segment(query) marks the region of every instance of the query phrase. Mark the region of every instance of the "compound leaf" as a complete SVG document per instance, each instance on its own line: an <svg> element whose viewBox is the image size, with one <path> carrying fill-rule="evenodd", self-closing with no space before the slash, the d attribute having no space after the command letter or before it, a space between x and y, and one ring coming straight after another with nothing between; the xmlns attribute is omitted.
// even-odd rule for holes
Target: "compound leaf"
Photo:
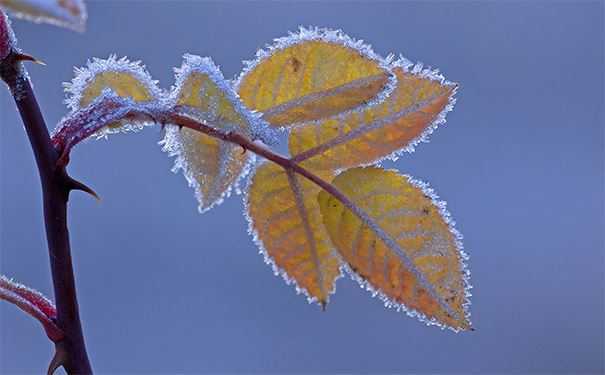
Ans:
<svg viewBox="0 0 605 375"><path fill-rule="evenodd" d="M0 6L9 10L15 16L35 22L43 22L72 29L78 31L84 31L87 16L84 2L81 0L0 0Z"/></svg>
<svg viewBox="0 0 605 375"><path fill-rule="evenodd" d="M432 192L424 185L396 172L373 167L350 169L337 176L332 182L349 200L347 206L325 191L321 191L318 198L324 223L333 243L359 281L364 285L380 294L387 304L401 308L429 323L448 327L456 331L471 329L467 308L468 287L468 274L464 265L466 255L462 252L458 234L453 227L443 203L437 202Z"/></svg>
<svg viewBox="0 0 605 375"><path fill-rule="evenodd" d="M190 129L167 128L163 149L176 156L174 171L182 169L186 178L195 191L200 211L204 212L220 202L230 194L231 188L241 175L245 172L252 157L251 153L245 152L240 146L222 141ZM176 84L170 99L181 113L213 127L227 131L237 132L253 139L261 125L258 115L251 112L242 105L237 96L220 71L209 58L190 55L185 55L185 60L181 68L177 70Z"/></svg>
<svg viewBox="0 0 605 375"><path fill-rule="evenodd" d="M266 163L258 168L252 180L247 197L247 210L251 229L260 247L264 250L267 262L272 264L276 273L281 273L288 283L293 280L299 289L305 292L310 301L315 301L324 306L328 303L329 294L333 293L335 280L340 274L339 260L335 255L327 233L323 225L317 198L319 188L305 179L272 163Z"/></svg>
<svg viewBox="0 0 605 375"><path fill-rule="evenodd" d="M322 119L381 100L390 89L394 79L387 66L386 62L360 41L355 41L339 31L323 29L301 29L299 33L284 38L276 39L276 43L265 51L258 51L256 60L249 62L237 81L235 86L244 103L250 108L263 112L265 118L272 126L280 127L303 122Z"/></svg>
<svg viewBox="0 0 605 375"><path fill-rule="evenodd" d="M381 103L365 110L326 120L319 124L310 124L292 129L289 138L289 147L295 161L300 162L308 168L316 170L336 170L371 164L386 157L395 156L402 150L412 151L417 143L426 138L438 124L445 121L445 114L452 109L454 102L453 96L456 90L456 85L446 81L439 75L429 70L423 70L419 64L411 72L404 63L400 62L394 70L397 80L397 86L391 95Z"/></svg>

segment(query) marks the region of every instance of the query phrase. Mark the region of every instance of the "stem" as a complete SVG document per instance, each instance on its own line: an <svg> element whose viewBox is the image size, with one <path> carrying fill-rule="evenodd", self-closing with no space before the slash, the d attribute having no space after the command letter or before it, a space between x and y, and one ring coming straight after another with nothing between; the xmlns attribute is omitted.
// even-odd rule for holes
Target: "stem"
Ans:
<svg viewBox="0 0 605 375"><path fill-rule="evenodd" d="M19 54L13 49L10 54L0 61L0 75L10 88L23 121L36 161L41 182L44 206L44 216L57 313L57 325L65 334L64 339L55 343L56 352L61 354L60 359L55 365L62 365L69 374L91 374L92 372L85 346L79 315L67 224L67 204L69 193L73 188L74 180L67 175L65 168L56 166L59 154L52 144L47 128L25 70L18 58ZM50 371L54 370L52 364Z"/></svg>
<svg viewBox="0 0 605 375"><path fill-rule="evenodd" d="M283 168L297 173L314 183L333 196L346 206L349 207L353 205L348 198L332 185L311 172L293 160L282 156L273 151L251 141L245 137L237 133L231 132L223 132L207 125L196 121L186 116L176 114L167 114L169 121L177 125L201 132L224 141L236 144L283 167Z"/></svg>

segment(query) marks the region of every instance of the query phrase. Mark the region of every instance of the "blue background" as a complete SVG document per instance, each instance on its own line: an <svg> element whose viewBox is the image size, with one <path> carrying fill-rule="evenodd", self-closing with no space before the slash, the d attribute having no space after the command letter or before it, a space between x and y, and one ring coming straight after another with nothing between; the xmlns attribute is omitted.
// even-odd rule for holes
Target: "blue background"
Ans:
<svg viewBox="0 0 605 375"><path fill-rule="evenodd" d="M50 127L66 113L61 82L72 80L72 67L84 65L88 57L106 57L111 53L142 60L164 88L173 82L172 67L179 66L183 52L212 57L228 78L235 75L258 48L302 24L339 28L372 44L377 53L400 52L412 60L439 67L448 78L461 83L458 104L445 125L414 153L385 164L431 183L448 205L465 237L465 245L471 257L474 332L458 334L427 326L387 308L347 278L338 281L338 290L326 312L308 304L266 266L247 232L240 197L234 197L206 214L199 216L194 198L183 177L171 173L172 160L159 150L159 128L77 146L72 156L71 173L95 188L103 198L101 204L80 193L71 195L70 225L82 319L92 363L98 373L297 372L414 372L465 373L603 372L604 334L604 35L603 2L342 2L324 3L256 2L238 3L89 1L89 23L85 35L17 20L13 23L22 48L45 61L48 67L28 67ZM40 189L32 154L10 96L0 89L0 271L52 296L47 253L41 213ZM52 355L52 347L37 323L7 303L0 304L0 373L43 373Z"/></svg>

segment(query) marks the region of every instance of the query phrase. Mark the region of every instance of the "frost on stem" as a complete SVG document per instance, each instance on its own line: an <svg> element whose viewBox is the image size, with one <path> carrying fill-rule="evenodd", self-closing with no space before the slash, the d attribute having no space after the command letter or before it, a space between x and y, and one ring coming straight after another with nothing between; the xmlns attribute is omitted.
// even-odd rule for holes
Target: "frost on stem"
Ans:
<svg viewBox="0 0 605 375"><path fill-rule="evenodd" d="M138 61L131 62L125 57L118 59L114 54L106 59L95 58L87 62L86 67L74 69L75 77L71 82L63 84L67 95L65 102L73 113L88 106L103 95L104 91L108 89L118 96L129 99L136 103L144 103L149 104L158 102L162 95L162 91L158 88L157 81L153 80L143 65ZM154 124L148 121L132 121L132 119L125 119L116 121L100 129L93 136L97 138L104 137L111 134L127 131L136 131L142 129L144 126Z"/></svg>
<svg viewBox="0 0 605 375"><path fill-rule="evenodd" d="M180 68L175 69L176 81L169 97L169 107L174 107L178 113L225 132L234 132L252 140L257 139L269 143L274 143L274 137L272 132L258 114L247 109L225 79L217 66L208 58L187 54ZM237 188L240 177L247 174L254 161L254 156L237 145L220 140L190 129L180 129L171 126L167 128L166 135L162 142L163 150L176 157L173 172L182 170L190 186L194 188L200 212L204 212L221 202L230 195L233 187Z"/></svg>
<svg viewBox="0 0 605 375"><path fill-rule="evenodd" d="M250 232L270 265L310 301L325 306L344 267L365 288L381 298L387 306L403 310L425 322L456 331L472 329L469 318L470 288L467 255L462 251L461 236L455 229L445 206L424 183L378 168L355 168L377 164L385 158L395 158L403 151L412 152L416 143L423 142L453 107L457 85L447 80L437 71L401 58L396 61L381 58L362 42L353 40L340 32L322 29L301 29L298 34L277 40L275 45L257 54L257 60L249 64L235 84L236 92L211 59L187 54L180 68L175 69L177 81L169 92L161 91L141 65L113 57L90 62L67 87L71 112L62 122L53 136L53 143L67 155L72 146L91 136L101 136L120 130L136 129L148 123L167 125L162 149L176 158L173 171L182 170L189 184L194 188L200 211L204 212L223 201L255 165L252 151L278 165L262 165L246 187L245 212L250 224ZM288 159L253 142L274 143L276 127L289 130L290 151L295 155ZM379 178L387 181L357 200L361 185ZM347 215L330 218L339 204L350 211ZM369 231L350 232L351 223L364 223ZM371 257L379 246L388 247L388 255ZM343 187L336 184L344 176L358 176ZM359 263L369 261L371 271L360 272ZM400 190L387 192L394 184L399 184ZM263 115L247 108L245 104L256 110L265 109ZM357 254L363 242L365 254ZM416 255L423 258L416 264Z"/></svg>
<svg viewBox="0 0 605 375"><path fill-rule="evenodd" d="M83 108L74 111L62 119L53 132L51 139L54 145L62 154L60 164L66 164L72 147L90 137L103 137L117 129L105 130L113 124L121 124L120 129L129 130L135 130L147 125L156 123L155 118L156 114L164 111L164 107L153 102L145 103L139 103L128 97L119 96L111 88L105 88L90 104Z"/></svg>
<svg viewBox="0 0 605 375"><path fill-rule="evenodd" d="M39 321L43 326L49 338L55 342L63 338L63 332L56 326L55 321L57 313L54 304L39 292L16 282L0 274L0 298L15 305Z"/></svg>

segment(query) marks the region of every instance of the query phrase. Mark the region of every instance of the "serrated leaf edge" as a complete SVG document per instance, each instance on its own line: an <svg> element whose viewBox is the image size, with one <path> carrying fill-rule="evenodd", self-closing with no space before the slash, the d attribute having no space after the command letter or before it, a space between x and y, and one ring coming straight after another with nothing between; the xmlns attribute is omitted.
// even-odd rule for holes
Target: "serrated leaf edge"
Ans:
<svg viewBox="0 0 605 375"><path fill-rule="evenodd" d="M244 216L248 224L247 232L252 238L264 260L265 264L270 266L275 276L281 277L285 281L286 285L293 285L297 294L302 294L306 297L308 304L315 304L322 306L318 298L311 295L306 288L299 285L294 278L290 277L286 271L277 265L273 257L267 251L258 233L254 227L252 218L249 213L250 211L248 195L254 174L247 175L243 198ZM338 280L344 276L344 262L334 247L332 245L332 252L340 262L339 273L334 279L332 286L326 293L326 306L330 301L330 297L336 293L336 284ZM269 163L266 161L258 163L257 168L261 167L265 163Z"/></svg>
<svg viewBox="0 0 605 375"><path fill-rule="evenodd" d="M289 32L287 36L274 39L273 44L267 44L264 49L259 49L256 53L255 58L251 60L243 60L244 67L238 76L232 80L235 91L238 91L241 83L244 78L261 63L277 52L298 44L308 41L322 41L341 45L357 51L360 55L377 62L380 67L390 75L384 89L380 92L371 100L364 104L349 110L344 111L335 115L312 121L290 124L286 127L289 128L313 123L317 124L328 119L349 114L358 112L382 102L392 93L396 86L397 80L390 67L395 56L391 54L384 58L374 52L371 46L362 40L356 40L349 36L339 29L334 29L315 27L307 27L299 26L298 32Z"/></svg>
<svg viewBox="0 0 605 375"><path fill-rule="evenodd" d="M472 325L470 318L471 316L470 309L471 303L470 299L472 286L470 280L470 271L467 264L471 257L464 250L462 234L455 227L455 222L446 207L447 203L439 198L429 184L406 174L401 174L397 169L385 169L385 171L397 173L397 175L404 177L409 183L418 188L427 196L431 199L433 205L438 208L440 215L448 226L450 232L453 236L455 240L455 246L459 255L459 270L462 274L464 289L464 301L462 305L465 319ZM392 308L405 313L409 316L415 318L429 326L434 325L442 329L449 329L456 333L463 330L450 326L440 322L435 318L429 318L423 313L408 307L404 304L395 301L386 295L380 288L376 288L352 270L350 266L343 260L343 268L350 276L354 280L359 284L361 288L370 292L373 297L377 297L383 302L385 307Z"/></svg>

